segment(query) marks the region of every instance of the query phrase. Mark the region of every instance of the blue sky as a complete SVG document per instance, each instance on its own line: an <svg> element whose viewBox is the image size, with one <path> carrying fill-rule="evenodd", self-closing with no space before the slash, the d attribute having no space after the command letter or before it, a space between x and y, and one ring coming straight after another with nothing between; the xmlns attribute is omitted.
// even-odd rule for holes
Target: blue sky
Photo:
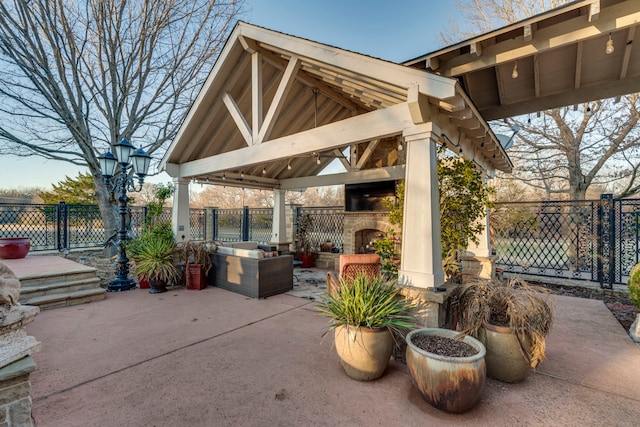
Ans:
<svg viewBox="0 0 640 427"><path fill-rule="evenodd" d="M455 0L324 0L320 1L298 0L247 0L247 11L240 19L248 22L278 31L395 62L401 62L438 49L438 34L456 14ZM63 180L66 174L73 177L79 172L87 170L64 162L57 162L36 157L22 158L3 155L0 159L0 188L41 187L49 189L51 184ZM150 178L150 182L168 182L168 176L164 174Z"/></svg>

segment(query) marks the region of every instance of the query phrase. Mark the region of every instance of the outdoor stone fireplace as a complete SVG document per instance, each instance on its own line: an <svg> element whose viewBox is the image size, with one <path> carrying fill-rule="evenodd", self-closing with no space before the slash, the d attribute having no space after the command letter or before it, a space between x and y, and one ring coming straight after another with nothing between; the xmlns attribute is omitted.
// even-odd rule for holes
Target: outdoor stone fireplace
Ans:
<svg viewBox="0 0 640 427"><path fill-rule="evenodd" d="M343 241L344 246L343 253L347 254L364 253L374 253L373 248L371 245L371 241L385 236L389 232L396 231L397 234L399 230L388 222L388 212L368 212L361 211L359 212L345 212L344 222Z"/></svg>

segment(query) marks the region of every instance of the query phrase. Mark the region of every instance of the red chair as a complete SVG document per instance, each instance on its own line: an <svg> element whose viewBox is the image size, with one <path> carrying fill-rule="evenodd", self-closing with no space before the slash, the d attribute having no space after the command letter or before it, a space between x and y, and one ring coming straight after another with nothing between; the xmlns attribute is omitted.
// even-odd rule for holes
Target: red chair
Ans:
<svg viewBox="0 0 640 427"><path fill-rule="evenodd" d="M327 272L327 290L330 295L334 296L336 291L340 286L340 279L347 280L352 280L360 273L370 276L376 276L380 275L380 256L377 254L349 254L340 256L339 276L334 272Z"/></svg>

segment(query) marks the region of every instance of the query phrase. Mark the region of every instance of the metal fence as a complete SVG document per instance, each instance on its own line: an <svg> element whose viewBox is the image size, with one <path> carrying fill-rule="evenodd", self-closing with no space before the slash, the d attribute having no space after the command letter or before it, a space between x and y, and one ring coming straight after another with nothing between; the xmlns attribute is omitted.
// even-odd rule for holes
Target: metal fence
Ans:
<svg viewBox="0 0 640 427"><path fill-rule="evenodd" d="M99 208L95 205L67 204L63 202L56 204L12 204L0 203L0 237L30 237L32 251L60 250L83 248L94 248L103 247L107 237ZM206 235L206 223L204 209L192 209L190 213L192 239L203 239ZM131 206L130 211L131 237L139 236L145 223L147 207ZM171 208L165 208L159 220L171 222Z"/></svg>
<svg viewBox="0 0 640 427"><path fill-rule="evenodd" d="M344 207L305 207L303 208L298 208L297 219L306 214L311 216L310 238L312 251L321 252L322 246L330 248L331 252L339 253L343 252ZM296 235L299 225L296 221Z"/></svg>
<svg viewBox="0 0 640 427"><path fill-rule="evenodd" d="M584 201L554 201L511 203L498 203L491 214L491 243L496 255L496 264L506 272L597 281L604 288L612 288L612 284L625 284L631 269L639 260L640 250L640 199L614 199L609 195L603 195L600 200Z"/></svg>

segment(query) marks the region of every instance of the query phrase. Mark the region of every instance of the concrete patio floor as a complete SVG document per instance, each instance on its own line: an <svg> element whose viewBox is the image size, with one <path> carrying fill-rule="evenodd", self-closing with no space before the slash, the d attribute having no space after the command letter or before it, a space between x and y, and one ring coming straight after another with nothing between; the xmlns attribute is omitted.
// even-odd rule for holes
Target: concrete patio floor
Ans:
<svg viewBox="0 0 640 427"><path fill-rule="evenodd" d="M28 328L28 332L42 342L42 351L33 355L38 367L31 377L34 418L39 426L395 426L460 425L521 426L554 425L562 426L637 425L640 418L640 348L635 345L601 301L558 296L554 327L547 341L547 360L522 384L505 384L489 379L480 402L470 411L461 415L444 414L425 403L412 385L405 366L392 361L383 378L372 382L359 382L346 377L332 346L332 336L321 337L328 320L315 314L313 301L284 294L259 301L213 287L196 292L179 288L157 296L140 289L109 295L105 301L43 311Z"/></svg>

